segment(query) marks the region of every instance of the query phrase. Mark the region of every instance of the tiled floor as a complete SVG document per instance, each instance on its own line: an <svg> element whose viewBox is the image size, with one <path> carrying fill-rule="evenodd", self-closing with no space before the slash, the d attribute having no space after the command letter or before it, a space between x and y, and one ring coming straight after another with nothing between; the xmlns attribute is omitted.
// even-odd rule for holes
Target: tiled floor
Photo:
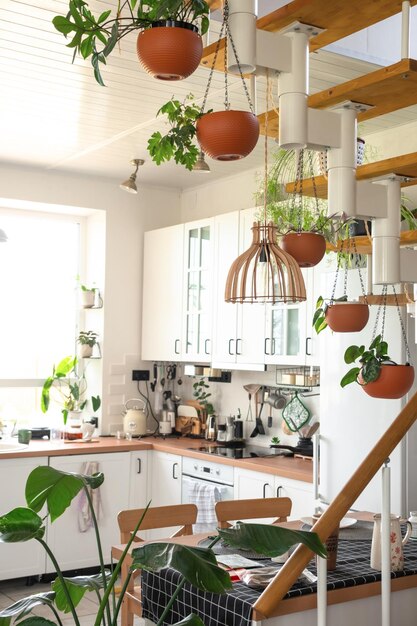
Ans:
<svg viewBox="0 0 417 626"><path fill-rule="evenodd" d="M51 591L51 583L36 583L30 586L26 586L26 578L7 581L0 581L0 610L12 604L20 599L33 594ZM93 626L97 614L98 598L94 592L89 592L84 596L77 608L77 614L80 619L80 626ZM33 610L33 614L39 615L51 620L55 624L55 618L50 609L44 606L40 606ZM74 624L71 614L62 614L62 626L69 626ZM143 626L144 620L135 617L134 626Z"/></svg>

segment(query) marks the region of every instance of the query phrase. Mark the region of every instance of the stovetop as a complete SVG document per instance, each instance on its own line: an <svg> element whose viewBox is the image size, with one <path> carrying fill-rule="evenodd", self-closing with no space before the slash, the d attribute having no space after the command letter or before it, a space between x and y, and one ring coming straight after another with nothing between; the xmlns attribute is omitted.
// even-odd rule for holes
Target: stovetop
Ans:
<svg viewBox="0 0 417 626"><path fill-rule="evenodd" d="M240 447L228 447L212 444L214 445L207 445L196 448L190 448L190 449L206 454L234 459L255 458L260 458L274 456L293 456L292 452L287 450L277 449L258 446L248 445Z"/></svg>

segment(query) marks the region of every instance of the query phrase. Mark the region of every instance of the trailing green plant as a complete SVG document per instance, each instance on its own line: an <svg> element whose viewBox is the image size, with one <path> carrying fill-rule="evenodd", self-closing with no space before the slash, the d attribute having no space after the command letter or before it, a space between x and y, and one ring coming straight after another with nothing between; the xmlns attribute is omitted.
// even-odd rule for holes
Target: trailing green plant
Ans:
<svg viewBox="0 0 417 626"><path fill-rule="evenodd" d="M87 345L91 347L92 347L97 344L97 340L98 334L93 331L80 331L77 341L80 345Z"/></svg>
<svg viewBox="0 0 417 626"><path fill-rule="evenodd" d="M330 303L335 302L348 302L347 294L338 298L334 298L333 300L325 299L321 296L317 299L315 312L313 318L312 325L316 332L318 334L324 330L328 325L326 319L326 313L329 307Z"/></svg>
<svg viewBox="0 0 417 626"><path fill-rule="evenodd" d="M66 424L69 411L82 411L87 407L88 400L85 396L87 388L87 382L84 371L81 375L78 375L76 367L79 360L74 356L68 356L63 359L57 365L53 367L52 375L47 378L44 383L41 394L41 409L44 414L49 410L51 395L51 390L55 388L63 406L62 411L64 424ZM94 413L101 407L101 398L98 396L91 396L91 401Z"/></svg>
<svg viewBox="0 0 417 626"><path fill-rule="evenodd" d="M178 100L173 97L158 110L157 117L161 114L166 115L170 128L168 132L164 135L157 131L153 133L148 141L148 151L153 161L158 165L169 160L174 159L177 164L181 164L191 171L196 162L200 150L197 146L194 140L196 133L196 122L202 115L200 107L193 102L194 98L192 94L188 94L183 102Z"/></svg>
<svg viewBox="0 0 417 626"><path fill-rule="evenodd" d="M208 415L212 415L215 411L213 405L207 399L213 395L205 390L210 388L203 377L200 380L193 383L193 396L199 403L204 409Z"/></svg>
<svg viewBox="0 0 417 626"><path fill-rule="evenodd" d="M156 572L168 567L176 569L182 576L156 626L161 626L185 583L188 582L204 592L224 593L233 586L229 574L218 566L212 547L219 539L224 539L230 545L258 552L272 557L282 555L294 544L301 543L324 558L328 553L316 533L292 530L268 525L239 523L230 529L219 530L219 535L207 548L186 546L167 542L149 543L132 550L132 561L130 569L117 599L115 593L122 565L146 514L148 506L139 520L118 562L112 570L106 569L99 529L90 491L97 489L103 484L104 476L101 472L90 475L67 473L48 466L41 466L34 469L28 477L25 490L27 507L18 507L0 517L0 543L15 543L35 541L41 545L53 563L57 576L51 586L51 591L30 595L0 610L0 626L10 626L11 622L27 626L62 626L60 612L72 614L74 626L80 626L80 618L77 611L77 607L87 591L94 591L99 601L94 626L116 626L123 600L132 574L136 568ZM91 514L100 566L98 574L69 577L64 575L54 554L46 540L46 520L53 524L68 508L81 491L84 492ZM35 607L46 606L51 612L53 620L40 616L27 617ZM181 624L189 626L205 626L197 615L191 613ZM38 513L45 508L47 513L41 517Z"/></svg>
<svg viewBox="0 0 417 626"><path fill-rule="evenodd" d="M169 20L187 22L195 25L199 22L202 35L207 32L209 24L209 8L206 0L128 0L117 2L114 12L110 9L104 11L98 16L93 15L87 2L83 0L70 0L68 6L69 10L66 16L59 15L54 17L52 21L55 28L67 38L72 37L67 46L74 49L74 58L78 54L84 59L91 58L95 79L100 85L105 86L100 71L100 63L105 65L109 56L121 39L133 31L150 28L156 21Z"/></svg>
<svg viewBox="0 0 417 626"><path fill-rule="evenodd" d="M364 345L352 345L347 348L344 355L344 360L346 364L351 364L358 361L360 365L352 368L344 375L340 383L341 387L343 387L354 382L363 385L377 380L380 374L382 365L386 364L397 365L388 355L388 344L383 339L381 333L375 337L367 350ZM360 373L360 381L358 378Z"/></svg>

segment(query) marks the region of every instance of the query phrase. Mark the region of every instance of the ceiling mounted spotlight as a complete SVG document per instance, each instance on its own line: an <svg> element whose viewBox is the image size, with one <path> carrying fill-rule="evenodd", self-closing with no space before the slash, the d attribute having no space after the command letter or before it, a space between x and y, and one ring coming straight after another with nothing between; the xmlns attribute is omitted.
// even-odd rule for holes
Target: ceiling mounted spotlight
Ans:
<svg viewBox="0 0 417 626"><path fill-rule="evenodd" d="M4 230L2 229L0 229L0 242L7 242L8 240L8 238Z"/></svg>
<svg viewBox="0 0 417 626"><path fill-rule="evenodd" d="M206 173L210 173L211 171L209 166L205 160L205 155L203 151L200 151L198 155L197 160L192 169L193 172Z"/></svg>
<svg viewBox="0 0 417 626"><path fill-rule="evenodd" d="M133 159L129 162L135 167L135 170L127 180L120 184L120 188L130 193L137 193L136 179L138 170L139 167L144 164L145 161L142 159Z"/></svg>

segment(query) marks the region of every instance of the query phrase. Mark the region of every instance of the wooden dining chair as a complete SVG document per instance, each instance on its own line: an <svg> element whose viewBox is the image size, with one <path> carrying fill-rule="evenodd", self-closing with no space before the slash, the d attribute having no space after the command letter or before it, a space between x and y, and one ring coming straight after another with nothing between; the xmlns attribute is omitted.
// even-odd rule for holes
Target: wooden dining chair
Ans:
<svg viewBox="0 0 417 626"><path fill-rule="evenodd" d="M253 519L275 518L272 524L275 524L287 521L287 517L291 514L292 502L290 498L282 497L276 498L267 498L218 501L215 506L215 511L218 522L219 528L227 528L231 526L231 521L243 521Z"/></svg>
<svg viewBox="0 0 417 626"><path fill-rule="evenodd" d="M183 505L168 506L149 508L141 524L139 532L157 529L180 527L169 537L176 537L184 535L192 535L193 526L196 522L198 510L194 504L181 504ZM142 611L140 587L140 570L135 570L132 575L123 600L121 612L121 626L133 626L134 615L141 616ZM120 531L121 543L128 543L139 520L144 513L144 509L122 510L118 515L118 522ZM121 569L121 583L123 584L129 572L129 559L125 559ZM140 542L146 541L137 532L133 541Z"/></svg>

